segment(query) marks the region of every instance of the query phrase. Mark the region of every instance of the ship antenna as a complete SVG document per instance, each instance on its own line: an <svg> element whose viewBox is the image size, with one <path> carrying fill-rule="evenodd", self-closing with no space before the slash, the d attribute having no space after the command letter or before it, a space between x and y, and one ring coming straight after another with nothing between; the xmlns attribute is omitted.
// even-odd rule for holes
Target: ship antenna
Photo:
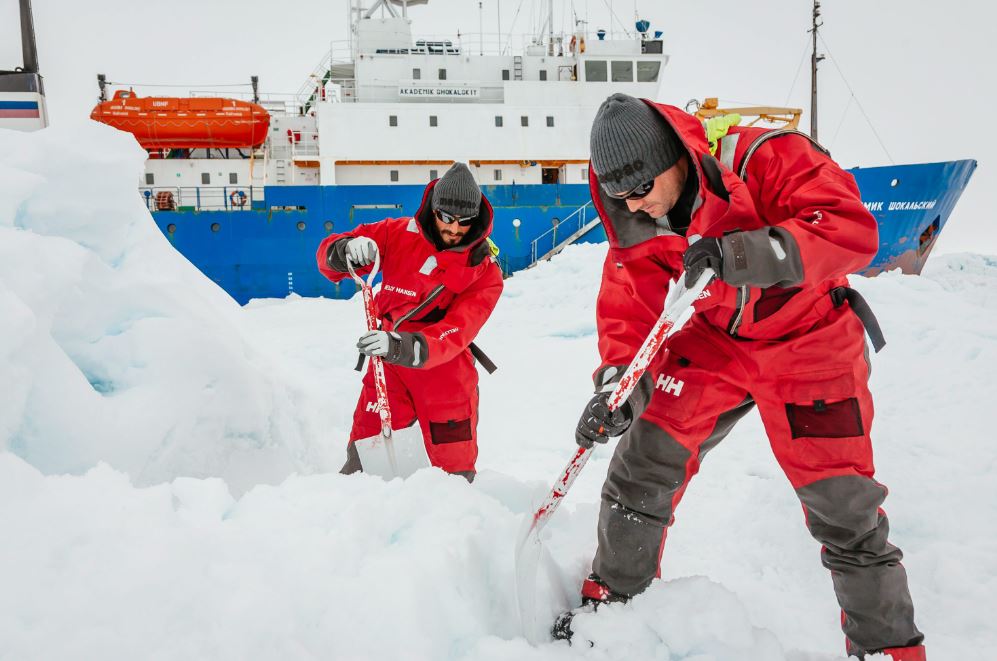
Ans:
<svg viewBox="0 0 997 661"><path fill-rule="evenodd" d="M259 79L258 75L251 75L251 84L253 92L253 103L259 103L260 101L258 90Z"/></svg>
<svg viewBox="0 0 997 661"><path fill-rule="evenodd" d="M107 100L106 85L107 83L105 74L97 74L97 80L100 92L99 97L99 102L104 102Z"/></svg>
<svg viewBox="0 0 997 661"><path fill-rule="evenodd" d="M554 26L553 22L554 10L554 0L548 0L548 56L554 56Z"/></svg>
<svg viewBox="0 0 997 661"><path fill-rule="evenodd" d="M824 56L817 53L818 28L822 26L823 22L818 22L820 15L820 0L814 0L812 16L812 27L810 31L812 35L811 74L811 105L810 109L811 121L811 136L815 141L818 140L818 102L817 75L819 62L823 60Z"/></svg>
<svg viewBox="0 0 997 661"><path fill-rule="evenodd" d="M39 73L39 67L37 51L30 0L20 0L20 12L21 34L23 64L22 71L29 73Z"/></svg>

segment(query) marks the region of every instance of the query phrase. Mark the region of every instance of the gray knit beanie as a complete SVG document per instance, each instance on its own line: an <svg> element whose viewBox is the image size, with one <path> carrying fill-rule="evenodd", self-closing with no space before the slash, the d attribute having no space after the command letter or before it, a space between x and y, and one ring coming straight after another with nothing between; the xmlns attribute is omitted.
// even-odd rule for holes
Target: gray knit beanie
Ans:
<svg viewBox="0 0 997 661"><path fill-rule="evenodd" d="M657 111L641 100L622 93L616 93L606 99L600 107L593 122L590 140L591 164L602 186L611 193L628 191L643 183L649 181L674 165L679 159L684 150L682 143L672 127L663 119Z"/></svg>
<svg viewBox="0 0 997 661"><path fill-rule="evenodd" d="M432 207L434 211L439 209L463 218L477 215L482 198L482 194L469 169L464 163L456 162L451 167L436 184L433 190Z"/></svg>

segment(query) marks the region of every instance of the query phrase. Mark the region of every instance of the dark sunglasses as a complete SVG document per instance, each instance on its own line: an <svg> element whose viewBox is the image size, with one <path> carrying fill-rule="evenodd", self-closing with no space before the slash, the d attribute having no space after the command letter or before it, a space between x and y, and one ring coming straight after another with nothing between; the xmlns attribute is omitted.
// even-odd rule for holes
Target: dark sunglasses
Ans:
<svg viewBox="0 0 997 661"><path fill-rule="evenodd" d="M470 226L477 216L461 217L454 215L437 208L436 213L442 223L449 225L455 222L460 226L465 227Z"/></svg>
<svg viewBox="0 0 997 661"><path fill-rule="evenodd" d="M637 200L642 199L650 193L654 187L654 179L640 184L628 191L623 193L615 193L608 190L605 191L610 197L621 200Z"/></svg>

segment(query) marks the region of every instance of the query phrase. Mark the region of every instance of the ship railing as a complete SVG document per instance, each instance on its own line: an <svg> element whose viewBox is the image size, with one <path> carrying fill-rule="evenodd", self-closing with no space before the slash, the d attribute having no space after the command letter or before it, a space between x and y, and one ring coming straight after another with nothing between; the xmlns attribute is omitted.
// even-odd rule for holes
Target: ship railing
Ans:
<svg viewBox="0 0 997 661"><path fill-rule="evenodd" d="M451 56L471 56L475 55L506 56L524 55L535 51L538 47L550 52L548 34L538 35L533 33L463 32L442 34L436 33L414 35L412 44L406 48L384 49L368 49L362 42L358 44L359 52L378 54L409 54ZM560 32L553 33L553 54L560 56L581 55L580 43L583 39L586 44L601 41L597 32ZM604 32L604 40L610 42L633 41L638 37L635 33L627 31ZM574 37L576 49L573 54L571 45ZM648 34L647 39L652 41L652 34Z"/></svg>
<svg viewBox="0 0 997 661"><path fill-rule="evenodd" d="M234 184L226 186L167 187L163 186L139 187L140 194L148 209L153 212L174 211L249 211L264 201L262 187L250 185L243 186Z"/></svg>
<svg viewBox="0 0 997 661"><path fill-rule="evenodd" d="M542 260L548 260L587 232L598 223L599 218L592 208L590 200L562 220L552 217L552 227L548 230L531 241L530 267Z"/></svg>
<svg viewBox="0 0 997 661"><path fill-rule="evenodd" d="M303 107L298 101L296 95L285 93L268 93L259 95L258 103L273 115L285 115L298 116L304 114ZM196 90L189 93L193 97L220 97L248 101L254 101L253 93L241 93L229 91Z"/></svg>
<svg viewBox="0 0 997 661"><path fill-rule="evenodd" d="M362 53L389 54L408 54L454 56L471 56L475 55L502 56L526 55L529 49L540 47L548 50L549 39L546 33L539 39L537 34L525 33L503 33L487 32L460 32L456 34L418 34L413 36L413 42L408 48L394 49L376 49L372 51L359 44L359 49ZM553 39L554 46L553 51L556 55L570 55L572 37L575 37L575 45L579 44L581 33L554 32ZM611 32L605 34L605 38L611 41L622 40L635 40L633 33ZM583 34L586 43L599 41L596 31Z"/></svg>
<svg viewBox="0 0 997 661"><path fill-rule="evenodd" d="M283 159L287 160L298 159L311 159L319 156L320 152L319 132L294 131L289 128L287 137L277 135L270 137L269 148L269 157L273 159Z"/></svg>
<svg viewBox="0 0 997 661"><path fill-rule="evenodd" d="M337 93L330 98L329 82L339 87L347 80L336 80L330 75L333 67L337 65L346 65L353 62L353 58L348 41L331 41L329 51L327 51L313 69L294 95L299 105L306 110L317 101L341 101Z"/></svg>

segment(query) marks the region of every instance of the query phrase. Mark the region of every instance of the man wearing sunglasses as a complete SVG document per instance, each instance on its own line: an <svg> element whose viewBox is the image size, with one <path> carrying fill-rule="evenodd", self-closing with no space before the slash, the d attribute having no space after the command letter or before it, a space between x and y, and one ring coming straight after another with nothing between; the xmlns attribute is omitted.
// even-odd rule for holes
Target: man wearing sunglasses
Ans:
<svg viewBox="0 0 997 661"><path fill-rule="evenodd" d="M703 126L692 116L674 107L616 94L605 101L594 120L591 136L590 190L610 243L596 308L601 366L595 373L596 393L585 407L576 429L576 443L585 447L621 435L603 488L593 572L582 584L583 607L558 617L554 637L570 639L584 620L575 617L607 602L625 601L647 588L660 571L661 552L677 505L704 458L752 408L757 407L774 453L804 507L806 527L821 546L821 560L831 572L849 655L889 652L896 661L921 661L925 658L899 549L888 542L888 519L881 508L887 489L875 481L870 434L873 411L863 324L870 323L870 336L878 349L882 340L860 297L847 289L846 275L868 264L877 249L877 223L862 204L853 178L838 167L820 147L799 133L756 145L747 183L710 154ZM695 303L697 312L657 356L628 402L615 412L608 409L607 398L661 312L668 289L683 274L689 285L709 266L718 276ZM740 162L747 160L749 137L741 147Z"/></svg>
<svg viewBox="0 0 997 661"><path fill-rule="evenodd" d="M374 301L382 328L362 334L356 346L363 355L383 357L393 424L397 430L419 423L431 464L473 480L477 455L476 428L478 413L477 372L473 352L488 370L495 368L471 343L490 315L503 289L502 273L491 254L488 236L492 228L492 209L466 165L457 162L439 179L428 184L416 215L361 225L349 232L331 235L322 241L316 254L320 271L334 283L350 277L348 263L361 275L368 273L379 257L383 284ZM363 469L353 441L378 435L380 427L372 369L368 368L355 412L343 473L352 473Z"/></svg>

